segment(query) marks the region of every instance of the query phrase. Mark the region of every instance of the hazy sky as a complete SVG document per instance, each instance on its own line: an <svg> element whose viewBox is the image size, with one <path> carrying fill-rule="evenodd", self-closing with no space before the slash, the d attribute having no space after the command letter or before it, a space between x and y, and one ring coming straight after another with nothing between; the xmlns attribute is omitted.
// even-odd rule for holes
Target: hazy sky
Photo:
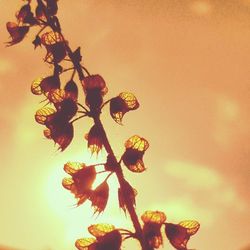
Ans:
<svg viewBox="0 0 250 250"><path fill-rule="evenodd" d="M199 250L245 250L249 246L250 216L250 112L250 87L249 83L250 57L250 0L140 0L135 1L99 0L59 0L59 11L63 32L73 48L82 47L84 62L90 72L101 74L109 85L108 97L112 97L123 91L132 91L141 103L140 110L127 114L122 127L114 123L106 110L103 115L104 123L117 156L121 155L124 149L123 142L132 135L138 134L148 139L151 145L145 155L146 173L134 174L124 170L127 177L138 191L137 207L138 215L147 210L161 210L166 213L168 221L177 222L186 219L197 219L201 224L201 230L190 240L189 247ZM110 222L118 226L132 228L129 219L119 210L115 195L116 181L112 178L110 184L114 190L111 194L108 206L104 214L94 219L89 202L76 209L71 208L75 201L71 194L61 187L61 180L65 175L62 169L65 162L77 160L88 162L96 160L89 157L83 137L92 123L86 120L79 121L73 143L64 153L58 153L52 142L44 139L42 133L43 127L34 122L34 112L41 107L40 98L30 94L30 84L36 77L48 75L51 69L41 61L46 52L38 48L35 52L31 43L35 33L31 32L21 44L6 49L4 43L9 40L4 23L14 20L14 14L24 2L17 0L0 0L0 87L1 99L0 134L1 141L0 224L0 244L24 250L73 250L76 238L87 236L86 227L96 222ZM127 242L125 249L137 249L137 242ZM173 249L166 240L163 249Z"/></svg>

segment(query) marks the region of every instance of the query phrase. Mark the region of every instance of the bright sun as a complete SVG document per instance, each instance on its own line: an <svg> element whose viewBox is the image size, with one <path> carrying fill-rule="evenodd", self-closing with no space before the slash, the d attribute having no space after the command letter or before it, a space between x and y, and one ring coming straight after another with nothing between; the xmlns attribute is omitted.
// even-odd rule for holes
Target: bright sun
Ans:
<svg viewBox="0 0 250 250"><path fill-rule="evenodd" d="M109 177L108 182L110 190L108 203L104 213L98 216L93 214L93 210L89 201L86 202L77 208L75 208L76 200L71 193L63 188L61 184L63 178L68 176L63 169L62 164L54 163L51 167L52 171L48 176L45 185L44 197L51 211L56 218L58 220L65 225L64 228L60 228L60 234L64 234L65 244L71 245L77 238L81 237L88 236L87 229L88 226L99 222L108 222L117 226L121 225L128 224L121 215L118 202L117 191L119 185L115 176L113 175ZM98 162L99 163L104 163L106 159L105 155L101 153L97 158L92 156L86 152L84 155L71 157L71 161L77 161L86 163L88 165ZM94 188L98 185L105 179L109 172L97 174L93 187ZM105 168L101 165L96 167L96 171L101 172Z"/></svg>

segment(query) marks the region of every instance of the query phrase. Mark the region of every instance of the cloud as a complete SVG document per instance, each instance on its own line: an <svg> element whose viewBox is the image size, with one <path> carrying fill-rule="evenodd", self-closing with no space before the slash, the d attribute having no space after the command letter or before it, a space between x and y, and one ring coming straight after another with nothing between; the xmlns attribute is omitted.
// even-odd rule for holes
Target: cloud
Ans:
<svg viewBox="0 0 250 250"><path fill-rule="evenodd" d="M174 196L170 198L167 204L163 204L159 206L164 208L166 211L170 212L173 218L178 218L193 217L203 221L204 225L209 225L219 216L226 212L232 210L236 212L244 212L247 208L246 202L242 200L237 191L227 179L214 169L210 167L194 163L179 161L169 161L166 165L165 172L169 180L173 180L174 183L178 182L175 189L178 194L177 198Z"/></svg>
<svg viewBox="0 0 250 250"><path fill-rule="evenodd" d="M185 219L191 219L199 221L203 226L208 227L213 224L213 223L216 219L218 215L216 210L211 210L211 209L207 207L203 207L193 201L190 196L186 195L185 197L173 198L168 201L169 202L155 204L151 205L150 208L152 210L156 210L163 211L166 213L168 221L174 222L177 223Z"/></svg>
<svg viewBox="0 0 250 250"><path fill-rule="evenodd" d="M184 182L189 186L196 188L209 189L218 187L221 183L221 178L218 174L217 172L212 169L202 165L191 163L179 161L169 161L166 166L165 169L165 173L169 176L176 178Z"/></svg>

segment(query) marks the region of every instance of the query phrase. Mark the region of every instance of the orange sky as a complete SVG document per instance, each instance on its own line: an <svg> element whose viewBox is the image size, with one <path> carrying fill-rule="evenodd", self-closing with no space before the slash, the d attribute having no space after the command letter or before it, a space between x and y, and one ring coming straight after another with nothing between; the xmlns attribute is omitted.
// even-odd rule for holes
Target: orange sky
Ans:
<svg viewBox="0 0 250 250"><path fill-rule="evenodd" d="M247 250L250 243L249 235L250 227L250 192L249 188L250 174L250 118L249 114L250 104L249 70L250 66L250 0L244 0L178 0L117 1L113 0L59 0L59 15L65 36L73 47L82 46L85 64L91 73L100 73L108 84L109 90L108 97L112 97L123 91L132 91L140 101L141 108L126 115L123 128L114 123L108 115L108 109L103 115L104 123L118 156L122 153L124 141L134 133L149 139L150 147L145 156L147 171L142 174L124 173L138 191L137 210L139 215L148 209L157 209L165 212L169 221L176 222L185 219L195 219L201 222L201 230L190 240L189 247L201 250ZM83 136L92 124L84 120L79 121L74 141L64 153L58 153L51 142L43 138L41 126L34 122L34 113L39 107L40 98L30 94L30 84L36 77L49 75L50 68L42 62L45 51L38 49L34 52L31 42L33 37L31 32L21 44L6 49L4 44L8 39L5 23L14 19L14 14L23 2L18 0L0 0L1 11L0 20L0 86L2 114L0 118L1 151L0 214L0 244L24 250L74 249L74 239L86 236L86 226L96 222L111 222L118 226L131 227L130 221L119 211L113 191L107 209L104 214L94 219L89 202L76 209L71 209L75 199L61 187L61 179L65 176L62 169L64 162L76 160L90 162ZM136 249L137 243L126 243L125 249ZM163 249L172 249L166 240ZM114 188L118 185L112 179L111 184Z"/></svg>

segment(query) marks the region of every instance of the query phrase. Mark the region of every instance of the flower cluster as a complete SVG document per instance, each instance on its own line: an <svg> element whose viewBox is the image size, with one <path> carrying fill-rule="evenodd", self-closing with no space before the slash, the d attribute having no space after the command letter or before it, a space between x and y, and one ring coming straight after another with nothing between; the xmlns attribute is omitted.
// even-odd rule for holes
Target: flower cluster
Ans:
<svg viewBox="0 0 250 250"><path fill-rule="evenodd" d="M166 215L162 212L158 211L147 211L140 217L144 223L143 228L143 233L145 238L153 249L158 249L163 244L163 240L161 230L161 228L164 224L165 228L165 232L166 236L173 247L178 250L187 250L187 244L190 237L196 233L200 229L200 225L197 221L191 220L187 220L183 221L178 224L169 223L165 223L166 219Z"/></svg>
<svg viewBox="0 0 250 250"><path fill-rule="evenodd" d="M113 225L107 224L96 224L88 227L88 229L89 233L93 235L95 238L86 238L78 239L75 243L76 248L79 250L106 250L110 249L115 250L120 250L122 242L122 236L119 230L114 227Z"/></svg>
<svg viewBox="0 0 250 250"><path fill-rule="evenodd" d="M46 27L49 22L52 26L56 27L57 20L56 15L58 7L57 6L57 0L52 0L38 1L34 14L32 11L31 4L31 0L29 0L27 4L23 5L20 9L16 14L16 22L7 22L6 26L9 33L11 37L11 41L7 43L7 46L11 46L16 44L22 41L27 33L28 33L31 27L36 26L41 27ZM40 37L37 35L35 40L33 42L35 47L41 44Z"/></svg>
<svg viewBox="0 0 250 250"><path fill-rule="evenodd" d="M44 133L45 137L52 140L59 145L59 147L62 151L69 145L73 138L74 132L73 125L71 120L76 114L78 109L77 105L78 91L76 83L72 80L66 83L65 87L61 88L60 78L58 74L50 76L43 78L38 78L32 83L31 90L33 94L39 95L43 94L48 101L48 105L38 110L35 115L35 120L39 123L46 126Z"/></svg>
<svg viewBox="0 0 250 250"><path fill-rule="evenodd" d="M86 135L87 145L92 154L98 154L104 148L107 154L107 159L105 163L88 166L81 162L67 162L64 166L64 170L69 176L62 180L63 187L71 192L77 200L76 207L89 200L95 213L101 214L105 209L109 198L110 187L107 182L109 177L114 173L120 183L117 191L119 206L124 212L128 212L135 228L135 233L125 229L118 229L109 224L96 224L88 227L88 232L96 238L80 238L75 243L77 250L120 250L123 241L129 238L133 238L139 240L143 249L153 250L163 246L162 228L164 227L166 236L173 247L178 250L187 250L187 244L191 236L197 232L200 226L197 221L188 220L175 224L168 222L165 213L158 211L147 211L141 216L142 226L135 212L137 190L125 179L123 172L123 164L129 170L136 173L140 173L146 170L143 159L145 153L149 146L148 140L135 134L125 142L125 150L119 161L110 144L100 118L104 107L109 103L109 112L112 119L117 123L121 125L125 114L139 108L140 104L136 97L131 92L122 92L110 99L106 100L104 98L108 91L106 83L102 76L98 74L91 74L82 64L82 59L80 47L73 52L62 34L60 24L56 15L58 10L57 0L26 0L26 4L22 6L16 14L16 22L7 22L6 26L11 38L6 46L11 46L21 42L32 27L37 27L39 30L32 42L36 49L39 45L46 50L44 61L54 68L53 74L45 77L41 77L32 82L31 91L34 95L44 96L46 104L35 113L35 121L44 126L44 136L58 145L61 151L65 150L72 141L74 134L73 122L87 116L93 120L93 124ZM85 104L78 103L78 86L74 79L76 73L78 74L80 87L82 87L85 97ZM93 187L97 174L102 172L108 173L107 177L96 187ZM68 71L72 71L71 77L63 83L61 75ZM96 170L98 165L102 165L105 169L100 172ZM34 9L32 12L31 1Z"/></svg>
<svg viewBox="0 0 250 250"><path fill-rule="evenodd" d="M87 166L83 163L75 162L69 162L64 165L64 171L72 177L63 178L62 184L64 188L70 190L74 195L77 200L77 206L82 205L88 198L91 202L95 213L100 213L104 211L106 207L108 201L109 195L109 187L105 179L99 186L97 186L93 191L92 186L96 178L96 173L95 166Z"/></svg>

